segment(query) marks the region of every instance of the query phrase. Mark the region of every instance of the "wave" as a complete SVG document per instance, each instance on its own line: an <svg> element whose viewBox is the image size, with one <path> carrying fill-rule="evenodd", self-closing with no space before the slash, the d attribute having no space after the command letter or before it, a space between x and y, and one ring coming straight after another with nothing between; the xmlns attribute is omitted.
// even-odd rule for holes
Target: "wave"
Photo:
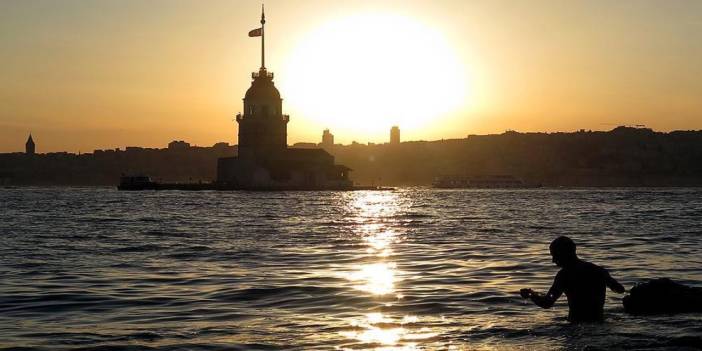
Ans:
<svg viewBox="0 0 702 351"><path fill-rule="evenodd" d="M0 232L5 233L0 251L0 339L5 349L44 350L213 350L364 349L404 347L412 343L421 349L473 348L480 349L562 349L651 348L655 349L700 348L699 315L684 315L635 318L623 314L620 306L621 296L608 292L605 323L593 326L571 326L566 322L567 302L564 296L552 309L544 310L525 302L517 293L523 286L546 291L558 269L551 261L547 245L557 235L570 235L579 243L578 252L586 259L609 268L627 288L643 278L665 276L695 286L702 280L696 253L702 251L700 212L702 189L661 192L648 189L617 191L538 189L528 192L483 191L445 192L417 188L365 199L371 193L190 193L126 194L111 190L83 190L39 189L11 189L3 200L10 211L0 211ZM65 203L92 203L88 215ZM31 192L32 207L23 200ZM360 271L364 274L352 277L346 274ZM144 208L145 196L152 207Z"/></svg>

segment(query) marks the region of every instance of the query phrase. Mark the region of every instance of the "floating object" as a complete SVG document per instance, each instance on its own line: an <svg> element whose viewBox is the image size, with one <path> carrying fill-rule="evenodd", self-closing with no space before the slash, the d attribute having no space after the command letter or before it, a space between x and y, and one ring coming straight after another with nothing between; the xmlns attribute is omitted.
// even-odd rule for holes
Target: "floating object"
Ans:
<svg viewBox="0 0 702 351"><path fill-rule="evenodd" d="M702 312L702 288L687 286L673 281L667 278L659 278L635 285L630 291L630 294L624 297L623 302L624 308L627 313L641 315L683 313Z"/></svg>

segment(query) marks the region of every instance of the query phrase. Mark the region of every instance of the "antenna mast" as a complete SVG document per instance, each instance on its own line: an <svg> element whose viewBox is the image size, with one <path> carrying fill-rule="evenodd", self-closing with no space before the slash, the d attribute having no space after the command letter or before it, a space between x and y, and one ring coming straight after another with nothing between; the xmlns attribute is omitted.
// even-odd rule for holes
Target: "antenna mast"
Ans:
<svg viewBox="0 0 702 351"><path fill-rule="evenodd" d="M260 20L261 26L261 38L262 36L261 45L261 69L265 71L265 32L264 28L265 24L265 19L264 6L262 3L262 7L261 22Z"/></svg>

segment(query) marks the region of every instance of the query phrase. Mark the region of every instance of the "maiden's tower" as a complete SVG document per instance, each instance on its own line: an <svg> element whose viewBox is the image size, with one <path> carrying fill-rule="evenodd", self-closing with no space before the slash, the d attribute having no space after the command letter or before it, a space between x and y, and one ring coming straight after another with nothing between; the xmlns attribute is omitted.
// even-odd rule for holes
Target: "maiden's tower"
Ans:
<svg viewBox="0 0 702 351"><path fill-rule="evenodd" d="M287 125L290 120L288 115L283 114L281 96L273 81L274 75L265 68L265 16L262 10L261 27L248 32L251 37L261 37L261 68L252 74L252 82L243 99L243 112L235 116L238 124L238 156L218 159L217 182L220 187L245 189L352 189L352 182L348 179L349 168L334 163L334 157L322 149L303 149L287 148Z"/></svg>

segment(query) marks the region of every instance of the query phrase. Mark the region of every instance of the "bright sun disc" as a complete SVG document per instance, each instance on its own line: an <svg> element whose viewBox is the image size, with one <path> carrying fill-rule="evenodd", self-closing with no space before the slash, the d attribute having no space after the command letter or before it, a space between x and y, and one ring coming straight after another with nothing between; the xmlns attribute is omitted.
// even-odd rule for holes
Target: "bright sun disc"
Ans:
<svg viewBox="0 0 702 351"><path fill-rule="evenodd" d="M446 114L455 110L462 104L465 94L462 66L451 48L441 33L407 17L381 14L363 14L328 22L306 37L296 48L287 61L285 85L281 85L287 95L286 103L290 109L305 118L341 134L371 137L385 136L392 125L399 125L404 131L428 127Z"/></svg>

